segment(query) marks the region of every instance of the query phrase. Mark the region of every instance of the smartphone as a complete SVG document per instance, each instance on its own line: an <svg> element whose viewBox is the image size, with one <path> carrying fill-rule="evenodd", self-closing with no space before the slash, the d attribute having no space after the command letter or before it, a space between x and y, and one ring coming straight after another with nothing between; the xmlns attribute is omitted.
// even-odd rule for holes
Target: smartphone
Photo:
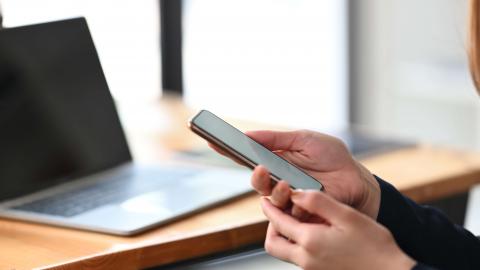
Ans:
<svg viewBox="0 0 480 270"><path fill-rule="evenodd" d="M217 116L206 110L202 110L192 118L188 123L189 128L195 133L234 157L252 169L260 164L264 166L269 170L272 181L276 183L281 180L287 181L292 189L303 189L324 190L323 185L316 179L283 158L263 146Z"/></svg>

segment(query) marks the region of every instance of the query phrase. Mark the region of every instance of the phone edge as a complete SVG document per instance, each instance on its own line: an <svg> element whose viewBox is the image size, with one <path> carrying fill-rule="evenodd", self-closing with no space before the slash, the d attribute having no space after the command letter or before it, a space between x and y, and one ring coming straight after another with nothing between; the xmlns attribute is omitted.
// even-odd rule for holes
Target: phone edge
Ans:
<svg viewBox="0 0 480 270"><path fill-rule="evenodd" d="M199 111L199 112L189 119L187 124L190 130L196 134L209 142L214 144L227 152L232 155L240 161L244 163L244 165L248 167L253 170L259 164L257 164L241 154L221 141L217 139L212 135L195 125L194 120L197 117L203 112L208 112L216 116L216 115L211 112L203 109ZM321 182L305 172L299 168L294 164L286 160L286 162L295 167L302 172L313 179L313 180L318 182L320 186L320 191L325 191L325 187ZM275 175L270 172L269 173L273 185L282 180ZM298 189L294 187L289 183L289 186L293 189ZM220 118L223 122L224 120ZM230 125L227 121L226 123ZM234 126L231 127L235 128Z"/></svg>

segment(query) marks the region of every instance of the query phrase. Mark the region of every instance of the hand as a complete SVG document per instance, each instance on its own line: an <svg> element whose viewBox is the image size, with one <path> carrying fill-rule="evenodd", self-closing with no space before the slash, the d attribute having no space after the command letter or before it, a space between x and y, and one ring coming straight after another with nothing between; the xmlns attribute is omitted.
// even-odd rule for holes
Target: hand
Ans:
<svg viewBox="0 0 480 270"><path fill-rule="evenodd" d="M343 203L351 206L373 218L377 218L380 202L380 188L378 183L371 173L363 166L354 160L342 141L334 137L311 131L302 130L290 132L262 131L246 132L249 137L275 152L299 167L318 180L325 186L326 193ZM267 196L271 195L273 204L283 209L289 207L290 196L291 190L286 182L281 182L272 187L268 172L264 166L256 166L251 179L252 185L260 194ZM294 206L291 213L296 217L304 215L299 208ZM210 146L220 153L226 155L222 150L210 144Z"/></svg>
<svg viewBox="0 0 480 270"><path fill-rule="evenodd" d="M366 269L371 270L382 269L399 269L410 270L415 265L415 261L402 252L395 242L393 236L388 230L371 219L348 206L340 203L320 191L311 191L299 192L295 191L291 198L293 203L298 206L321 219L323 223L307 223L301 222L277 208L267 198L262 198L262 208L265 214L270 221L265 242L265 247L268 253L278 258L295 264L307 270L312 269Z"/></svg>

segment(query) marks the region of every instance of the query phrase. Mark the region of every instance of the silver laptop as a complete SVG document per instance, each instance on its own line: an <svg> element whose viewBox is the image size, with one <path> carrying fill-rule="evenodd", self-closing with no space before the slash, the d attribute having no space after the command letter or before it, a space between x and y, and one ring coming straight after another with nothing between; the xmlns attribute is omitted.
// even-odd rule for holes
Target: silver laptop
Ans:
<svg viewBox="0 0 480 270"><path fill-rule="evenodd" d="M195 166L141 166L134 164L85 19L76 19L0 30L0 216L5 217L124 235L134 234L250 191L248 171L224 169L201 169Z"/></svg>

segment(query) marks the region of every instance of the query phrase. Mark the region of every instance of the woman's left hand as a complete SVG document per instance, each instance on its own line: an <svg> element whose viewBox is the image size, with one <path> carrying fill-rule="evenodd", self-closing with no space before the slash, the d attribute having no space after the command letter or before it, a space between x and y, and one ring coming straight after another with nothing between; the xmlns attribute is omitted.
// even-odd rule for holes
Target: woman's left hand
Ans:
<svg viewBox="0 0 480 270"><path fill-rule="evenodd" d="M265 247L268 253L278 258L295 264L307 270L314 269L395 269L410 270L415 265L415 261L401 251L390 232L372 219L348 206L341 203L319 191L294 191L291 198L293 203L318 218L312 219L307 223L298 220L276 207L266 198L262 198L262 210L270 221L265 242Z"/></svg>

